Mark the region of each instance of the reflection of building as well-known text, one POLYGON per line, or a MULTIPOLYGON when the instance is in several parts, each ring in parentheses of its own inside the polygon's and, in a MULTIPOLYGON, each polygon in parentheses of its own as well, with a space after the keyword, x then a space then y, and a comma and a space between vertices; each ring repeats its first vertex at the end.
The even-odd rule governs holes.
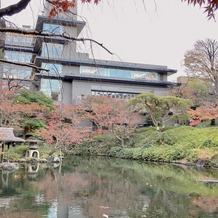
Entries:
POLYGON ((10 205, 13 200, 14 202, 15 197, 1 197, 0 200, 0 208, 5 208, 3 209, 10 208, 10 205))
POLYGON ((84 218, 87 216, 85 216, 81 207, 76 205, 72 206, 68 206, 58 205, 57 208, 57 217, 66 218, 84 218))
MULTIPOLYGON (((147 92, 151 92, 161 96, 167 94, 173 83, 167 81, 167 77, 172 74, 176 73, 177 70, 169 69, 165 66, 130 63, 90 59, 87 54, 77 52, 75 41, 69 40, 60 36, 62 34, 68 37, 77 37, 85 26, 85 22, 77 20, 75 15, 69 18, 66 14, 62 14, 55 18, 48 19, 48 11, 49 5, 45 5, 43 15, 38 16, 38 18, 35 30, 44 33, 49 33, 49 36, 40 36, 34 37, 28 36, 24 39, 21 37, 20 43, 10 35, 6 36, 5 55, 7 59, 30 63, 31 62, 35 63, 37 66, 48 69, 50 71, 31 72, 30 68, 20 69, 8 69, 7 72, 11 72, 13 78, 32 79, 36 74, 34 86, 41 90, 51 97, 55 100, 64 103, 73 103, 85 95, 103 95, 110 96, 114 98, 130 98, 140 93, 147 92)), ((77 12, 75 7, 74 12, 77 12)))

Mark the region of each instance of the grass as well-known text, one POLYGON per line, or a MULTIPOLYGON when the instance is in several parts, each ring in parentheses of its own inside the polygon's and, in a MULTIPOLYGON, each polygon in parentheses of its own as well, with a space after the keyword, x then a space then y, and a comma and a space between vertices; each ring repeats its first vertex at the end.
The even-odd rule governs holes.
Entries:
MULTIPOLYGON (((132 135, 127 143, 125 148, 121 148, 118 144, 115 139, 112 139, 111 135, 107 135, 101 136, 93 141, 92 145, 88 145, 90 154, 100 155, 106 155, 123 158, 143 160, 154 161, 164 161, 168 162, 175 161, 187 162, 191 162, 196 163, 199 159, 203 159, 205 162, 209 162, 213 161, 213 163, 218 164, 218 127, 195 128, 188 126, 179 126, 177 127, 168 127, 162 132, 156 131, 156 129, 152 127, 146 128, 140 128, 132 135)), ((82 148, 86 151, 86 146, 82 148)))

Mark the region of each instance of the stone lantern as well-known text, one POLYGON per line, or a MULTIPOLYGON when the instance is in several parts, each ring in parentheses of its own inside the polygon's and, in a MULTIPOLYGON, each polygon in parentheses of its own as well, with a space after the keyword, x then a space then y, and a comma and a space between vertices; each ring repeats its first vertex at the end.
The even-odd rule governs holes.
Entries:
POLYGON ((28 143, 29 143, 29 148, 26 153, 25 157, 28 158, 35 158, 39 159, 40 155, 39 156, 38 145, 37 147, 38 142, 40 142, 39 140, 35 139, 30 139, 25 141, 28 143))

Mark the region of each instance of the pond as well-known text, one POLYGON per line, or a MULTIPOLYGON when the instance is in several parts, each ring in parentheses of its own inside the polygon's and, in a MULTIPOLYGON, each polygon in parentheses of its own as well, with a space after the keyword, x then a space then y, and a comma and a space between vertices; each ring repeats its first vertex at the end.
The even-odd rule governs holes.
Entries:
POLYGON ((203 217, 207 218, 218 217, 218 184, 212 183, 205 183, 201 180, 218 180, 218 170, 179 166, 164 164, 157 164, 143 163, 118 159, 97 158, 75 157, 65 158, 62 166, 32 165, 20 165, 19 169, 13 172, 1 171, 1 177, 0 182, 1 186, 0 197, 0 218, 24 218, 28 217, 35 218, 41 217, 56 218, 101 218, 105 217, 114 218, 138 218, 142 217, 151 218, 180 218, 203 217))

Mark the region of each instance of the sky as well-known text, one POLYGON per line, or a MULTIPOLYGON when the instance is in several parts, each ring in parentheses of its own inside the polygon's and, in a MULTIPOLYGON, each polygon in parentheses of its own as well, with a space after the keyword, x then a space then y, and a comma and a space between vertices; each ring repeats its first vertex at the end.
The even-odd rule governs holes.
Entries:
MULTIPOLYGON (((185 52, 193 48, 194 44, 197 40, 203 40, 209 38, 218 40, 218 24, 214 19, 209 20, 204 12, 204 9, 188 5, 187 3, 180 0, 101 0, 100 4, 96 5, 92 4, 79 5, 78 12, 80 18, 86 22, 86 26, 79 37, 86 37, 91 38, 101 43, 114 54, 111 55, 97 45, 93 45, 91 50, 89 44, 82 45, 78 44, 81 51, 90 53, 90 57, 101 59, 147 64, 162 65, 169 67, 167 68, 179 70, 176 74, 169 77, 169 81, 176 81, 177 76, 185 75, 184 68, 182 64, 185 52)), ((34 27, 38 13, 41 13, 39 9, 42 4, 40 0, 32 0, 32 2, 25 11, 10 18, 10 20, 20 26, 24 24, 34 27)), ((11 3, 17 2, 19 0, 2 0, 2 7, 11 3)))

